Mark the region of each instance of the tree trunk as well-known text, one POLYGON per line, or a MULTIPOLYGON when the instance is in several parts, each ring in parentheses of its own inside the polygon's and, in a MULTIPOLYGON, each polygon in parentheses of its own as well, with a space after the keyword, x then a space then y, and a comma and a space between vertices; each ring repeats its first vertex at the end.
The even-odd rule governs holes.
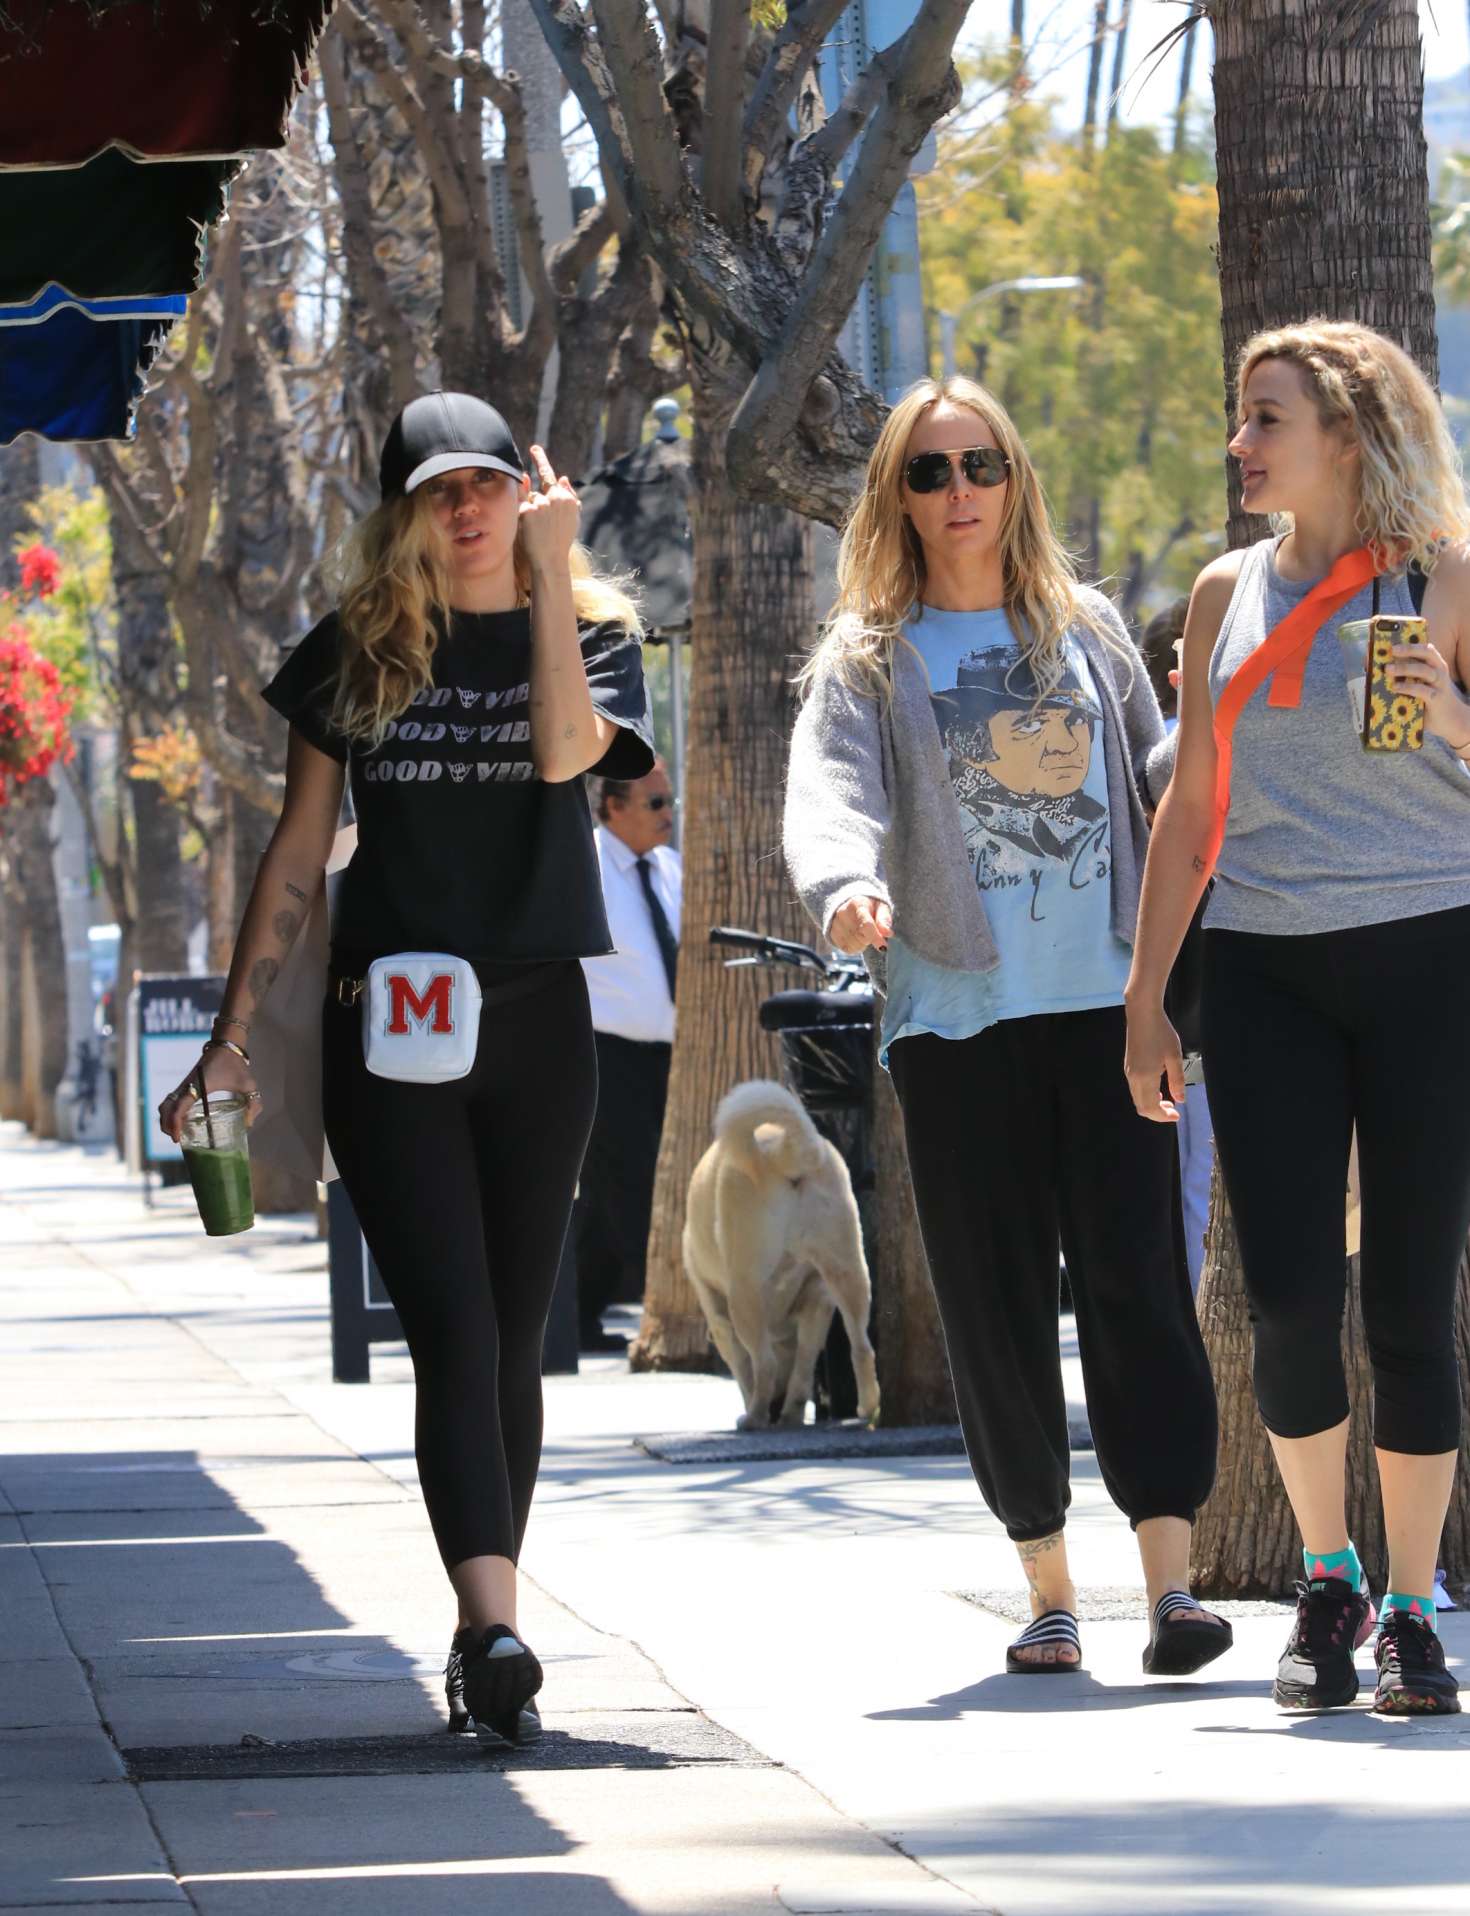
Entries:
POLYGON ((1194 54, 1199 24, 1198 18, 1190 18, 1181 35, 1181 54, 1171 150, 1175 154, 1182 153, 1187 136, 1188 126, 1188 105, 1192 82, 1194 54))
POLYGON ((17 879, 8 875, 0 892, 0 1119, 14 1120, 21 1117, 22 995, 21 980, 24 927, 17 879))
POLYGON ((945 1343, 916 1216, 899 1106, 888 1075, 875 1062, 874 1126, 878 1214, 874 1282, 874 1341, 877 1349, 884 1427, 954 1422, 956 1409, 945 1343))
POLYGON ((1125 75, 1126 51, 1132 0, 1120 0, 1106 124, 1109 138, 1118 120, 1125 75))
MULTIPOLYGON (((1399 342, 1437 384, 1437 367, 1420 35, 1415 0, 1390 0, 1359 30, 1343 35, 1339 0, 1234 0, 1213 10, 1220 266, 1227 417, 1235 413, 1234 376, 1240 348, 1256 330, 1320 315, 1361 321, 1399 342)), ((1227 461, 1232 546, 1266 536, 1267 521, 1241 513, 1236 462, 1227 461)))
POLYGON ((53 859, 52 822, 56 796, 48 777, 29 779, 14 802, 21 883, 24 897, 22 985, 25 1030, 22 1049, 22 1106, 25 1120, 38 1138, 56 1137, 55 1093, 66 1071, 69 1036, 65 946, 53 859))
POLYGON ((133 966, 148 973, 184 970, 187 938, 184 873, 180 845, 180 816, 157 783, 127 777, 135 742, 153 732, 179 708, 178 658, 168 600, 168 581, 125 512, 110 512, 112 581, 116 606, 117 676, 121 723, 118 749, 123 758, 121 783, 132 818, 132 859, 118 858, 133 878, 132 912, 116 914, 133 966))
MULTIPOLYGON (((1227 417, 1234 414, 1233 373, 1242 346, 1253 331, 1319 314, 1360 320, 1402 343, 1432 380, 1437 376, 1418 18, 1413 0, 1391 0, 1350 39, 1339 33, 1340 9, 1327 0, 1235 0, 1214 12, 1222 311, 1227 417)), ((1282 1594, 1296 1574, 1298 1534, 1252 1399, 1250 1338, 1236 1237, 1217 1173, 1206 1267, 1198 1301, 1221 1409, 1220 1479, 1194 1531, 1194 1584, 1205 1595, 1282 1594)), ((1353 1259, 1343 1341, 1354 1421, 1348 1465, 1349 1527, 1373 1579, 1387 1571, 1376 1471, 1370 1445, 1371 1389, 1353 1259)), ((1464 1443, 1440 1559, 1452 1583, 1470 1581, 1470 1446, 1464 1443)), ((1455 1333, 1463 1375, 1470 1359, 1470 1258, 1461 1267, 1455 1333)), ((1267 522, 1241 513, 1237 477, 1230 471, 1232 546, 1265 535, 1267 522)))
POLYGON ((762 974, 726 970, 707 940, 711 926, 732 923, 804 940, 811 933, 795 901, 780 851, 786 747, 792 716, 790 682, 795 657, 811 642, 813 622, 810 524, 781 508, 751 504, 733 497, 723 466, 728 407, 696 394, 692 495, 694 598, 683 847, 684 883, 677 1028, 649 1242, 643 1329, 630 1354, 634 1369, 706 1369, 714 1366, 702 1312, 684 1273, 680 1248, 687 1188, 695 1164, 709 1143, 714 1105, 744 1079, 781 1077, 778 1041, 757 1026, 762 974))
POLYGON ((1095 0, 1092 43, 1090 49, 1082 134, 1083 153, 1091 153, 1095 143, 1096 123, 1108 21, 1108 0, 1095 0))

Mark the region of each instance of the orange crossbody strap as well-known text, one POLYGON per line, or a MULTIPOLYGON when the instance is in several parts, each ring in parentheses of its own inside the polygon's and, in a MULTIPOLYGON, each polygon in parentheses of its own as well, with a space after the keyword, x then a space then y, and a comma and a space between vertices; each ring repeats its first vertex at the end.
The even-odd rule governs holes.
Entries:
POLYGON ((1268 703, 1275 708, 1299 707, 1307 658, 1322 626, 1375 578, 1378 567, 1371 549, 1362 546, 1340 558, 1329 572, 1240 665, 1221 693, 1214 710, 1217 769, 1215 817, 1207 863, 1212 872, 1225 834, 1229 807, 1232 739, 1238 715, 1267 677, 1273 678, 1268 703))

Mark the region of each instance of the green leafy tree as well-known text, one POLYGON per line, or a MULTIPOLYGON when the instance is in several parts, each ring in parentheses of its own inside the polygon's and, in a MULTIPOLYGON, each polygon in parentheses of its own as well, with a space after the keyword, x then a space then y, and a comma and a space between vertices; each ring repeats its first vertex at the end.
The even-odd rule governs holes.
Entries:
MULTIPOLYGON (((1106 145, 1089 153, 1055 131, 1049 107, 1032 99, 940 146, 939 166, 919 187, 927 306, 956 317, 956 364, 999 392, 1026 439, 1060 521, 1087 574, 1107 579, 1126 615, 1137 619, 1186 588, 1201 565, 1223 544, 1220 298, 1215 256, 1216 202, 1208 154, 1186 137, 1168 152, 1151 129, 1113 128, 1106 145), (1081 276, 1083 289, 975 299, 985 288, 1014 278, 1081 276)), ((992 62, 981 61, 969 76, 972 89, 993 89, 992 62)))

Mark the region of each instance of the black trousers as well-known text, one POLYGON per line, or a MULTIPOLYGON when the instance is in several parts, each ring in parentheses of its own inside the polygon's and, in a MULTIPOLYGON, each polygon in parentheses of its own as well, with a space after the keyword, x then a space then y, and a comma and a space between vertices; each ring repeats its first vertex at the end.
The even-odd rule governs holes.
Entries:
POLYGON ((1349 1415, 1340 1343, 1345 1294, 1344 1201, 1352 1127, 1357 1126, 1362 1203, 1360 1293, 1375 1387, 1375 1440, 1384 1450, 1433 1456, 1458 1448, 1461 1395, 1454 1341, 1455 1289, 1470 1222, 1470 1019, 1463 1000, 1470 971, 1470 907, 1391 922, 1316 935, 1269 936, 1218 930, 1206 931, 1202 1011, 1203 1054, 1218 1154, 1234 1217, 1255 1337, 1254 1383, 1263 1421, 1279 1437, 1300 1438, 1334 1427, 1349 1415))
POLYGON ((606 1306, 621 1298, 631 1301, 642 1297, 656 1167, 667 1096, 671 1051, 669 1044, 638 1042, 599 1032, 594 1034, 598 1068, 598 1104, 583 1166, 575 1220, 579 1326, 585 1332, 595 1329, 606 1306))
POLYGON ((324 1116, 332 1152, 408 1341, 416 1378, 416 1456, 427 1509, 445 1567, 482 1554, 519 1557, 539 1465, 542 1433, 541 1355, 544 1330, 596 1097, 596 1069, 585 980, 579 963, 547 964, 545 982, 534 992, 498 1006, 487 990, 475 1067, 465 1078, 441 1085, 407 1084, 376 1077, 363 1065, 360 1009, 345 1009, 329 998, 324 1013, 324 1116))
POLYGON ((917 1212, 939 1306, 970 1463, 985 1501, 1017 1542, 1061 1530, 1070 1499, 1068 1438, 1058 1342, 1059 1246, 1067 1262, 1096 1456, 1108 1492, 1134 1525, 1160 1515, 1191 1520, 1213 1484, 1217 1437, 1215 1394, 1188 1284, 1174 1131, 1138 1118, 1124 1079, 1124 1017, 1121 1007, 1007 1020, 960 1042, 926 1034, 899 1039, 889 1056, 902 1109, 917 1212))

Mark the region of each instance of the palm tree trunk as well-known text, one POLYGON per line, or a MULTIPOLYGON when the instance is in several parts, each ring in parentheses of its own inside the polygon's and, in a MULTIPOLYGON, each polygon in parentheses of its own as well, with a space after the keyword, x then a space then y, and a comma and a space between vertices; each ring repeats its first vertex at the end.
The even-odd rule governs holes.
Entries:
MULTIPOLYGON (((1422 53, 1415 0, 1387 0, 1360 32, 1339 32, 1344 0, 1233 0, 1214 10, 1220 269, 1227 415, 1234 414, 1233 376, 1240 348, 1256 330, 1317 315, 1361 321, 1397 340, 1436 383, 1438 369, 1428 211, 1427 151, 1423 128, 1422 53)), ((1240 512, 1237 474, 1229 471, 1230 541, 1235 546, 1266 535, 1266 521, 1240 512)))
POLYGON ((712 925, 733 923, 803 940, 811 933, 795 902, 779 848, 793 662, 814 636, 810 524, 784 510, 736 499, 723 469, 729 405, 695 389, 692 493, 694 595, 683 829, 684 882, 677 1026, 649 1244, 643 1329, 630 1355, 635 1369, 712 1369, 704 1317, 683 1271, 680 1249, 688 1178, 709 1141, 712 1115, 719 1097, 744 1078, 781 1076, 777 1041, 757 1026, 758 1005, 765 992, 761 973, 725 970, 707 938, 712 925))
MULTIPOLYGON (((1418 18, 1414 0, 1390 0, 1352 37, 1338 33, 1341 6, 1329 0, 1234 0, 1215 10, 1215 83, 1226 410, 1234 416, 1233 372, 1241 347, 1255 330, 1316 314, 1361 320, 1400 342, 1432 380, 1437 376, 1418 18)), ((1298 1571, 1298 1534, 1252 1399, 1250 1334, 1235 1232, 1217 1175, 1206 1267, 1199 1295, 1201 1321, 1215 1376, 1221 1416, 1221 1477, 1194 1530, 1195 1587, 1209 1595, 1282 1594, 1298 1571)), ((1353 1420, 1348 1472, 1350 1528, 1373 1578, 1387 1571, 1377 1477, 1371 1446, 1371 1386, 1353 1259, 1343 1336, 1353 1420)), ((1442 1547, 1442 1561, 1452 1583, 1470 1581, 1470 1440, 1466 1437, 1442 1547)), ((1470 1366, 1470 1258, 1461 1265, 1455 1336, 1463 1375, 1470 1366)), ((1265 535, 1267 523, 1241 513, 1234 471, 1230 472, 1231 545, 1265 535)))

